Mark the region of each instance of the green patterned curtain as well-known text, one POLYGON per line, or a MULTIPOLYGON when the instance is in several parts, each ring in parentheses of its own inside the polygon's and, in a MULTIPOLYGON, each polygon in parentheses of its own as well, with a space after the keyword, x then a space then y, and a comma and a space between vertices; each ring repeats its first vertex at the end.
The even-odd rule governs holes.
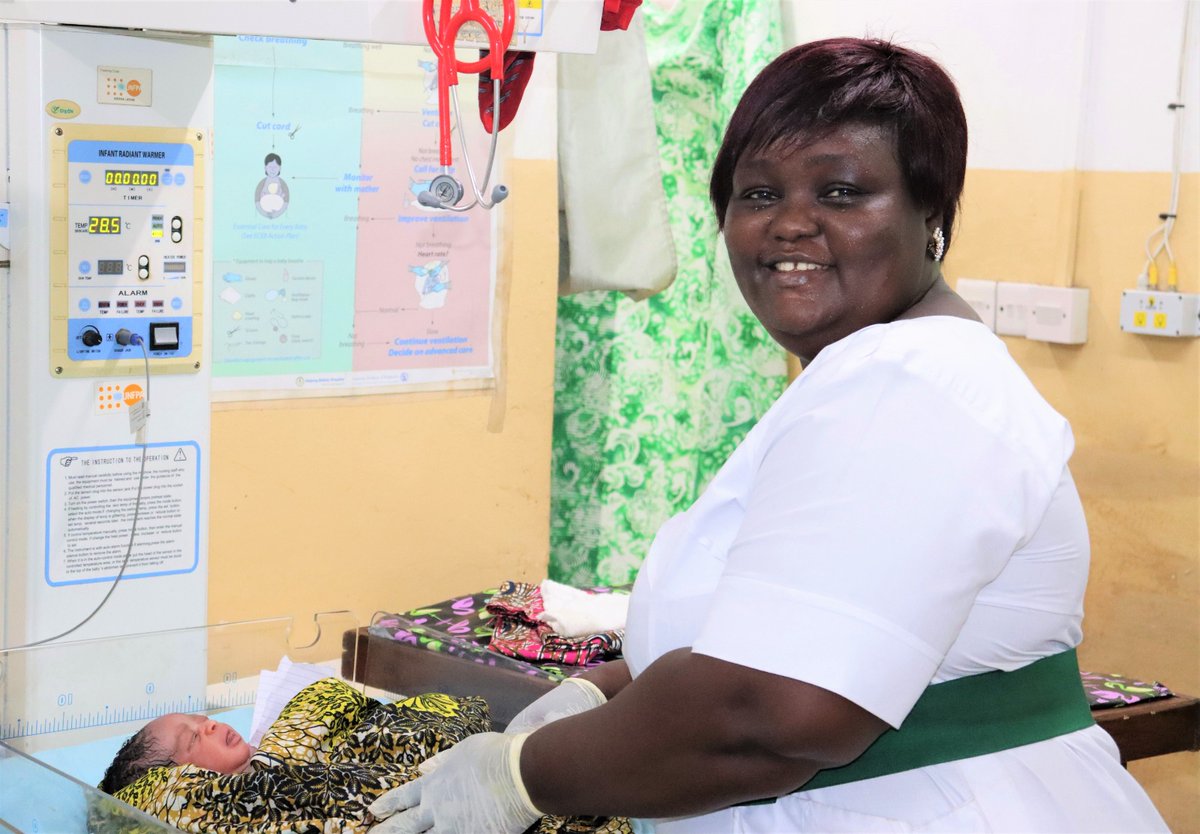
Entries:
POLYGON ((748 81, 781 50, 779 0, 682 0, 667 11, 651 0, 643 6, 660 155, 679 267, 675 281, 665 292, 637 303, 618 293, 590 293, 559 299, 556 344, 556 378, 552 460, 550 577, 575 586, 631 582, 660 524, 689 505, 786 384, 785 356, 745 306, 718 244, 718 231, 707 195, 708 175, 729 117, 748 81))

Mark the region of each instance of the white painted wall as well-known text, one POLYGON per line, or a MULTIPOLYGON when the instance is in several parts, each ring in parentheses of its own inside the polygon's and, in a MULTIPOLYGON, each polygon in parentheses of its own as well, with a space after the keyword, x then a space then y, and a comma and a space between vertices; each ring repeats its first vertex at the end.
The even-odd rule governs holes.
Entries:
POLYGON ((938 59, 958 82, 971 131, 969 165, 974 168, 1021 170, 1067 170, 1170 171, 1173 123, 1166 105, 1176 97, 1185 13, 1190 18, 1185 90, 1184 172, 1200 171, 1200 2, 1192 0, 942 0, 783 0, 784 40, 789 45, 832 36, 887 37, 938 59))

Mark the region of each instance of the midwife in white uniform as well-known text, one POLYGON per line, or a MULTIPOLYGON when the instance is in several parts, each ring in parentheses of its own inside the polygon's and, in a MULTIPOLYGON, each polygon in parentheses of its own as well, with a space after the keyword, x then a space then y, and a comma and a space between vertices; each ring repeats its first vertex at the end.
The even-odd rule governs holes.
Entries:
POLYGON ((1069 426, 1039 395, 997 339, 948 286, 941 272, 965 175, 966 122, 954 82, 928 57, 884 42, 840 39, 802 45, 777 58, 745 91, 715 163, 710 190, 738 283, 753 313, 806 369, 745 439, 694 505, 662 527, 636 580, 627 628, 625 658, 543 696, 504 733, 476 735, 436 758, 439 767, 377 801, 378 832, 520 832, 541 813, 617 815, 654 820, 658 832, 1149 832, 1167 828, 1138 783, 1121 767, 1114 741, 1091 721, 1072 650, 1079 643, 1089 550, 1084 514, 1067 464, 1074 444, 1069 426))

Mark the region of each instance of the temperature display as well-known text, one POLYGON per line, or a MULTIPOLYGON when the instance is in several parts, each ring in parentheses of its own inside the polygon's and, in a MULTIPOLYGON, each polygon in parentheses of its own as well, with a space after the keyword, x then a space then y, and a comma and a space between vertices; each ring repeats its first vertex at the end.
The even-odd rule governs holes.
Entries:
POLYGON ((121 234, 121 218, 118 216, 90 216, 87 229, 88 234, 121 234))
POLYGON ((105 170, 104 181, 106 185, 158 186, 159 182, 159 171, 109 170, 105 170))
POLYGON ((97 261, 98 267, 97 271, 99 275, 121 275, 124 271, 124 261, 120 260, 113 260, 101 259, 97 261))

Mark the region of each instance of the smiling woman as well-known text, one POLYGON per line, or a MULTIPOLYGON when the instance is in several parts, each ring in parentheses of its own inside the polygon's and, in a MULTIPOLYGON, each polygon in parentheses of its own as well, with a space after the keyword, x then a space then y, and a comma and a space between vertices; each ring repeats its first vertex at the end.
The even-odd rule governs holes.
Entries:
POLYGON ((894 51, 888 46, 837 39, 802 46, 781 57, 750 86, 736 111, 715 162, 710 191, 738 283, 752 310, 776 340, 806 364, 825 346, 871 324, 935 313, 974 318, 973 312, 943 282, 939 264, 948 246, 965 175, 967 130, 963 110, 952 81, 933 61, 915 53, 894 51), (802 68, 811 82, 794 84, 795 73, 802 68))
POLYGON ((739 287, 756 317, 807 366, 743 441, 692 507, 660 528, 631 594, 622 662, 606 665, 593 698, 556 690, 542 698, 572 702, 565 718, 504 735, 480 734, 439 757, 439 767, 370 806, 384 820, 374 834, 519 832, 542 812, 655 816, 657 833, 882 831, 1029 832, 1167 831, 1155 808, 1121 764, 1113 740, 1092 722, 1076 662, 1089 557, 1087 524, 1068 464, 1074 445, 1069 424, 1039 395, 999 341, 941 278, 963 181, 967 138, 964 112, 951 79, 932 59, 880 40, 838 39, 803 45, 777 58, 754 81, 737 107, 713 172, 710 191, 739 287))
MULTIPOLYGON (((934 259, 926 257, 927 243, 942 224, 942 216, 914 203, 896 157, 894 131, 881 125, 849 122, 784 153, 762 151, 744 156, 734 170, 732 197, 724 214, 723 230, 734 274, 750 307, 777 341, 807 364, 824 347, 868 325, 894 320, 903 314, 919 315, 921 301, 952 298, 934 259)), ((965 303, 957 303, 958 316, 974 317, 965 303)))

